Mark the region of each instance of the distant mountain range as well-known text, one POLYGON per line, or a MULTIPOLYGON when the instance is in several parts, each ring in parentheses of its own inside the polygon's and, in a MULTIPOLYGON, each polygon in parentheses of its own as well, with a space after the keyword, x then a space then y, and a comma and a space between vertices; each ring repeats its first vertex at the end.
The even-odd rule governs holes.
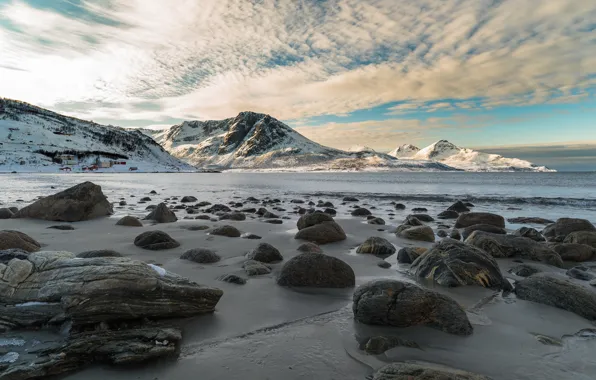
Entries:
POLYGON ((225 169, 316 171, 384 170, 427 171, 437 170, 442 171, 455 169, 435 161, 401 159, 382 153, 378 153, 369 148, 352 152, 344 151, 323 146, 308 139, 282 122, 268 115, 250 112, 241 112, 236 117, 218 121, 188 121, 165 130, 159 131, 145 129, 143 132, 151 136, 175 157, 196 166, 225 169))
POLYGON ((152 139, 139 131, 110 126, 106 126, 66 116, 19 101, 0 98, 0 172, 57 172, 62 168, 68 168, 73 171, 81 171, 83 167, 88 167, 99 164, 97 171, 111 172, 135 170, 141 172, 166 172, 193 171, 195 168, 173 157, 152 139))
POLYGON ((520 171, 543 172, 550 172, 555 171, 543 166, 539 166, 527 161, 515 158, 506 158, 500 155, 481 152, 466 148, 462 148, 455 145, 446 140, 440 140, 422 149, 409 144, 403 145, 388 153, 388 154, 397 158, 427 161, 429 160, 436 161, 455 168, 470 171, 520 171))

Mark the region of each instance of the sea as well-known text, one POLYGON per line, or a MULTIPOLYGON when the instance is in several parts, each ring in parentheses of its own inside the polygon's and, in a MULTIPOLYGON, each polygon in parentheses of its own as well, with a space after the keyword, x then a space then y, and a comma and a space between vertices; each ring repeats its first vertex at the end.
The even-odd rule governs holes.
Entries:
MULTIPOLYGON (((554 219, 561 217, 573 217, 584 218, 596 223, 596 172, 518 173, 426 172, 384 172, 380 173, 360 172, 258 173, 238 172, 194 173, 50 174, 0 174, 0 201, 5 205, 18 207, 20 203, 33 201, 36 197, 49 195, 84 181, 91 181, 101 186, 110 200, 127 199, 132 195, 137 196, 146 195, 153 190, 160 194, 156 199, 173 196, 193 195, 202 200, 221 203, 250 196, 261 198, 266 197, 284 199, 303 198, 339 202, 346 196, 354 196, 364 203, 379 204, 394 202, 404 203, 409 208, 422 207, 427 208, 430 214, 444 210, 445 206, 457 200, 471 201, 476 207, 474 211, 489 211, 498 213, 507 218, 521 216, 554 219)), ((116 212, 121 213, 130 212, 128 208, 116 212)))

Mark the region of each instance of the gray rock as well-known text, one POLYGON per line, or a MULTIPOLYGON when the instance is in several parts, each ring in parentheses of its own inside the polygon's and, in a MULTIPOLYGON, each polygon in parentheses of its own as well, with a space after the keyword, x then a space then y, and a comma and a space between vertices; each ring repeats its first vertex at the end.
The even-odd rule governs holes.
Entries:
POLYGON ((432 222, 435 220, 430 215, 424 214, 413 214, 409 216, 411 216, 423 222, 432 222))
POLYGON ((68 189, 41 199, 15 213, 13 218, 29 218, 67 222, 74 222, 93 219, 99 217, 113 214, 113 209, 111 204, 102 192, 101 187, 90 182, 84 182, 68 189))
POLYGON ((196 197, 192 196, 184 196, 180 201, 180 202, 185 203, 190 203, 197 202, 198 200, 196 197))
POLYGON ((454 211, 458 213, 469 212, 470 210, 462 201, 458 201, 448 207, 447 211, 454 211))
POLYGON ((373 375, 372 380, 492 380, 485 376, 444 366, 431 363, 419 362, 400 362, 389 364, 381 368, 373 375))
POLYGON ((444 238, 448 236, 448 234, 446 230, 442 229, 438 231, 437 232, 437 236, 442 237, 440 238, 444 238))
POLYGON ((581 265, 576 266, 566 271, 566 273, 569 277, 577 279, 583 281, 590 281, 596 278, 596 276, 589 272, 589 268, 581 265))
POLYGON ((550 224, 555 223, 554 221, 542 218, 534 217, 518 217, 514 218, 511 218, 507 219, 508 222, 514 224, 550 224))
POLYGON ((407 340, 396 336, 375 336, 370 338, 362 345, 363 350, 368 353, 374 355, 379 355, 393 348, 398 347, 404 347, 415 348, 420 349, 419 345, 412 341, 407 340))
POLYGON ((357 202, 360 200, 356 198, 355 197, 347 196, 343 198, 343 202, 357 202))
POLYGON ((570 281, 563 279, 544 273, 538 273, 516 283, 515 292, 518 298, 559 308, 572 312, 585 318, 592 321, 596 320, 596 292, 575 284, 570 281))
POLYGON ((446 220, 447 219, 456 219, 459 217, 459 213, 455 211, 451 210, 447 210, 438 214, 438 219, 446 220))
POLYGON ((506 227, 505 226, 505 221, 503 217, 499 215, 483 212, 472 212, 468 213, 460 214, 455 224, 455 228, 463 228, 475 225, 483 224, 487 224, 502 228, 506 227))
POLYGON ((124 200, 123 200, 119 202, 119 206, 126 206, 127 204, 128 203, 124 200))
POLYGON ((120 253, 116 251, 112 250, 106 250, 99 250, 85 251, 77 254, 76 257, 81 258, 88 258, 109 257, 120 257, 124 256, 120 253))
POLYGON ((391 268, 392 264, 386 261, 382 260, 378 262, 377 265, 378 266, 381 268, 386 269, 391 268))
POLYGON ((416 226, 400 225, 396 231, 396 235, 402 238, 412 240, 431 242, 435 242, 435 236, 434 232, 431 227, 427 226, 416 226))
POLYGON ((320 253, 323 253, 323 251, 320 247, 320 246, 314 243, 307 242, 300 245, 297 249, 300 252, 320 253))
POLYGON ((268 219, 263 221, 264 223, 280 225, 281 224, 283 224, 283 221, 279 219, 268 219))
POLYGON ((23 233, 18 231, 8 230, 2 230, 0 233, 0 250, 15 249, 20 249, 29 252, 33 252, 38 251, 41 247, 40 243, 35 240, 29 236, 23 233))
POLYGON ((70 231, 75 230, 75 227, 71 225, 55 225, 47 227, 49 229, 53 229, 66 231, 70 231))
POLYGON ((513 236, 525 237, 533 240, 538 242, 542 242, 546 240, 542 235, 540 232, 533 228, 527 227, 521 227, 521 228, 513 232, 513 236))
POLYGON ((14 214, 10 209, 6 208, 0 208, 0 219, 8 219, 12 218, 14 214))
POLYGON ((359 246, 356 251, 358 253, 371 254, 384 259, 396 253, 396 248, 387 240, 383 238, 379 237, 369 237, 366 241, 359 246))
POLYGON ((241 235, 240 231, 235 227, 230 225, 225 225, 223 226, 217 227, 211 230, 210 235, 223 236, 235 238, 240 237, 241 235))
POLYGON ((134 245, 141 248, 149 250, 163 250, 176 248, 180 246, 180 244, 166 233, 161 231, 146 231, 136 237, 134 241, 134 245))
POLYGON ((596 249, 590 246, 582 244, 568 243, 559 243, 557 244, 551 245, 552 249, 559 254, 563 261, 567 261, 582 262, 590 260, 596 257, 596 249))
POLYGON ((367 223, 373 225, 384 225, 386 224, 385 220, 379 217, 375 217, 373 218, 368 220, 367 223))
POLYGON ((331 216, 325 213, 315 212, 310 214, 306 214, 300 217, 297 223, 298 231, 324 222, 332 222, 335 220, 331 216))
POLYGON ((559 239, 562 241, 570 234, 574 232, 581 231, 596 231, 596 227, 589 221, 585 219, 569 218, 559 218, 556 222, 545 227, 542 233, 547 239, 552 240, 559 239))
POLYGON ((271 273, 271 267, 265 264, 258 261, 252 260, 247 260, 247 261, 243 263, 243 268, 248 276, 254 276, 265 275, 271 273))
POLYGON ((582 244, 587 245, 593 247, 591 248, 596 248, 596 232, 592 231, 578 231, 570 233, 565 239, 563 243, 582 244))
POLYGON ((254 260, 265 263, 274 263, 278 262, 283 261, 283 257, 278 249, 270 244, 266 243, 260 243, 259 245, 249 252, 247 253, 246 258, 252 260, 254 260))
POLYGON ((364 208, 357 208, 351 212, 351 215, 354 216, 359 217, 364 216, 368 216, 372 214, 368 209, 364 208))
POLYGON ((454 229, 450 232, 449 237, 455 240, 461 240, 462 238, 461 234, 458 229, 454 229))
POLYGON ((508 272, 516 275, 522 277, 528 277, 534 274, 541 272, 542 271, 533 266, 526 264, 521 264, 516 266, 509 269, 508 272))
POLYGON ((353 294, 353 311, 355 319, 363 324, 405 327, 424 325, 439 329, 445 332, 458 335, 472 335, 473 329, 462 307, 452 299, 439 293, 423 288, 413 284, 396 280, 383 279, 370 282, 360 286, 353 294))
POLYGON ((258 235, 250 233, 247 233, 242 235, 242 238, 252 240, 258 240, 262 239, 262 237, 258 235))
POLYGON ((336 288, 345 288, 355 286, 355 275, 353 269, 346 263, 338 258, 319 253, 303 253, 287 261, 282 268, 276 283, 282 286, 297 287, 336 288))
POLYGON ((16 207, 8 207, 9 210, 14 214, 18 212, 20 210, 16 207))
POLYGON ((227 274, 219 277, 218 280, 221 281, 225 282, 239 285, 243 285, 247 283, 247 280, 237 275, 233 274, 227 274))
POLYGON ((299 230, 294 239, 305 240, 321 244, 326 244, 344 240, 346 239, 346 234, 339 224, 333 221, 329 221, 318 224, 299 230))
POLYGON ((205 264, 209 264, 219 262, 222 258, 213 251, 209 249, 201 248, 196 248, 188 250, 181 255, 180 259, 192 261, 198 263, 205 264))
POLYGON ((146 220, 152 220, 158 223, 170 223, 175 222, 178 220, 174 212, 171 211, 164 203, 160 203, 151 213, 144 218, 146 220))
POLYGON ((280 216, 271 212, 268 211, 262 215, 263 218, 270 219, 278 219, 280 216))
MULTIPOLYGON (((222 212, 228 213, 232 211, 228 206, 221 204, 215 204, 205 211, 209 213, 213 213, 222 212)), ((196 206, 200 207, 204 207, 199 204, 196 206)))
POLYGON ((404 210, 406 209, 406 205, 405 205, 401 203, 396 203, 394 206, 395 209, 398 210, 404 210))
POLYGON ((495 258, 520 257, 535 261, 540 261, 558 267, 562 267, 563 263, 560 256, 553 250, 546 245, 536 242, 531 239, 509 235, 503 235, 493 234, 481 231, 475 231, 466 239, 466 243, 481 249, 488 253, 495 258))
POLYGON ((414 262, 419 256, 428 251, 428 248, 418 247, 403 247, 398 252, 397 259, 398 263, 405 264, 410 264, 414 262))
POLYGON ((143 225, 141 221, 137 218, 132 216, 124 216, 115 224, 120 226, 137 227, 143 227, 143 225))
POLYGON ((30 253, 26 251, 21 249, 7 249, 3 250, 0 250, 0 264, 8 264, 12 259, 26 260, 29 254, 30 253))
POLYGON ((499 266, 493 257, 481 250, 452 239, 445 239, 435 245, 428 251, 413 262, 410 270, 415 277, 433 281, 440 285, 451 287, 466 285, 478 285, 483 287, 495 289, 512 290, 512 286, 502 275, 499 266))
POLYGON ((226 213, 220 216, 219 215, 219 220, 225 220, 242 221, 246 220, 246 216, 244 213, 238 212, 233 212, 231 213, 226 213))
POLYGON ((477 224, 464 228, 461 233, 464 240, 468 238, 473 232, 477 231, 481 231, 496 234, 500 234, 504 235, 508 232, 503 228, 497 227, 493 225, 487 224, 477 224))

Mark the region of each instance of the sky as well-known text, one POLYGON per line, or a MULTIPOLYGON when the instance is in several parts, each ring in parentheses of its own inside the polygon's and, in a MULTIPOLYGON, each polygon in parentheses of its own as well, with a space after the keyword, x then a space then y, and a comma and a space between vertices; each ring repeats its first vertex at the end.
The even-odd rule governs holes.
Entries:
POLYGON ((0 0, 0 96, 21 100, 75 117, 118 126, 163 128, 186 120, 224 119, 248 110, 272 115, 318 143, 344 149, 360 144, 385 152, 408 142, 421 148, 443 138, 458 145, 526 159, 561 170, 596 170, 596 1, 578 0, 119 0, 0 0))

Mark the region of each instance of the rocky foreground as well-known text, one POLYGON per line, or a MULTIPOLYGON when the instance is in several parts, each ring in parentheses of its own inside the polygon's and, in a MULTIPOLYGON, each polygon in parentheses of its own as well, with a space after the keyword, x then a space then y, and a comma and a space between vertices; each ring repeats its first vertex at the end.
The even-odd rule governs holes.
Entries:
MULTIPOLYGON (((568 218, 551 221, 538 218, 522 218, 508 223, 541 225, 545 228, 522 227, 512 232, 502 216, 486 212, 473 212, 474 204, 459 201, 433 217, 423 209, 411 210, 397 226, 389 226, 376 205, 364 205, 357 198, 345 197, 338 206, 329 201, 305 199, 235 199, 225 204, 210 204, 190 195, 170 197, 148 206, 144 215, 129 215, 114 219, 106 217, 128 206, 126 199, 111 203, 96 184, 86 182, 51 196, 40 199, 23 208, 0 208, 1 226, 15 226, 0 233, 0 379, 34 379, 74 372, 95 362, 122 365, 190 355, 192 345, 183 346, 184 320, 197 317, 197 325, 214 326, 227 320, 228 306, 218 312, 219 300, 234 299, 236 286, 259 286, 262 299, 275 286, 284 291, 324 294, 332 289, 351 295, 351 314, 357 329, 384 329, 359 338, 361 355, 384 357, 399 348, 424 353, 420 328, 460 339, 472 339, 479 327, 485 335, 482 309, 496 299, 525 301, 572 313, 589 325, 596 321, 596 276, 593 271, 596 254, 596 227, 588 220, 568 218), (86 241, 102 241, 91 234, 76 240, 77 233, 98 225, 110 224, 110 240, 128 239, 127 252, 112 249, 107 238, 102 249, 86 241), (62 333, 55 343, 25 352, 18 349, 18 334, 62 333), (487 290, 490 297, 467 307, 449 290, 455 288, 487 290), (159 264, 160 258, 181 249, 171 263, 178 275, 159 264), (201 285, 190 279, 199 270, 209 285, 201 285), (243 246, 249 247, 241 257, 225 253, 243 246), (293 223, 297 225, 290 240, 283 224, 293 223), (192 245, 193 236, 202 236, 203 246, 192 245), (271 236, 249 232, 245 228, 266 232, 271 236), (37 233, 17 231, 21 225, 37 233), (372 235, 361 240, 362 230, 372 235), (344 249, 346 242, 353 244, 353 249, 344 249), (48 226, 45 221, 62 223, 48 226)), ((373 380, 420 379, 490 379, 482 370, 470 372, 440 363, 398 360, 371 365, 373 380)), ((408 208, 402 203, 385 204, 383 216, 392 218, 408 208)), ((158 195, 153 192, 135 202, 141 208, 158 195)), ((275 308, 270 302, 256 299, 252 301, 275 308)), ((258 317, 268 319, 264 309, 258 317)))

